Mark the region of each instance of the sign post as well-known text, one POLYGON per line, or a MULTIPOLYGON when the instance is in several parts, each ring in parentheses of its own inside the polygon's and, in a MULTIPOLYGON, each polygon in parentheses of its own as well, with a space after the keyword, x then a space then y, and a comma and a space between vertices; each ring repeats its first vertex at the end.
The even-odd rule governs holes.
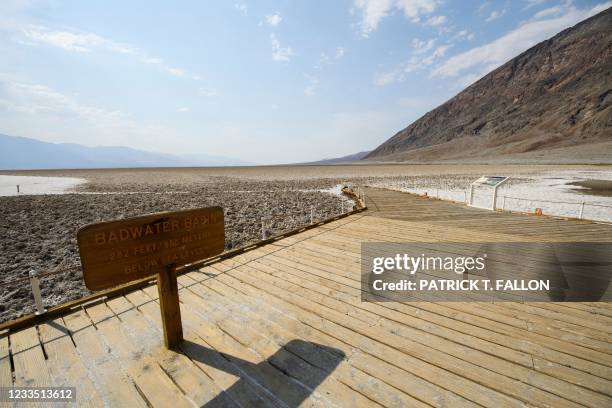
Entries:
POLYGON ((158 273, 157 278, 157 283, 160 307, 164 336, 164 342, 167 348, 172 348, 182 341, 183 337, 179 300, 178 287, 176 272, 172 266, 168 266, 165 270, 158 273))
POLYGON ((468 206, 479 208, 483 208, 479 206, 474 205, 474 190, 476 186, 493 187, 492 199, 492 203, 490 208, 484 208, 485 209, 489 209, 495 211, 496 207, 496 204, 498 188, 509 180, 509 177, 501 176, 483 176, 478 179, 470 184, 470 189, 468 206))
POLYGON ((94 291, 113 287, 139 279, 156 276, 159 296, 159 301, 164 334, 164 342, 167 348, 175 347, 183 339, 176 268, 219 254, 224 250, 225 237, 223 211, 221 207, 206 208, 163 213, 88 225, 78 230, 77 237, 85 284, 87 288, 94 291))

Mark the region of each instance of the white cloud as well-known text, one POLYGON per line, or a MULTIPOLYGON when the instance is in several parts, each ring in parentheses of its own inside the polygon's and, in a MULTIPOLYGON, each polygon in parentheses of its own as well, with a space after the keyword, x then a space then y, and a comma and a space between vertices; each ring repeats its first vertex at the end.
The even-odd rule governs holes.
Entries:
POLYGON ((145 57, 147 58, 143 58, 142 61, 143 62, 147 64, 154 64, 158 65, 163 63, 163 60, 159 58, 151 57, 145 57))
POLYGON ((507 11, 506 9, 500 10, 502 11, 493 10, 485 20, 487 22, 489 22, 499 18, 503 16, 507 11))
POLYGON ((537 5, 541 4, 547 1, 548 0, 524 0, 527 4, 525 8, 530 8, 537 5))
POLYGON ((30 135, 49 142, 67 142, 78 143, 90 146, 103 145, 111 146, 118 145, 155 150, 156 145, 167 147, 167 137, 177 136, 172 129, 163 129, 153 124, 151 120, 146 123, 139 123, 125 113, 120 111, 96 106, 90 103, 84 103, 73 95, 61 92, 46 85, 33 83, 20 78, 12 77, 0 73, 0 120, 6 133, 17 135, 30 135))
POLYGON ((426 15, 432 13, 436 8, 440 2, 439 0, 354 0, 354 4, 357 9, 361 10, 362 16, 360 24, 360 30, 362 35, 366 37, 372 32, 376 30, 381 20, 394 10, 402 11, 406 18, 414 22, 418 22, 422 15, 426 15))
POLYGON ((472 40, 475 38, 474 33, 472 33, 467 30, 462 30, 458 32, 457 32, 453 39, 455 41, 466 39, 471 41, 472 40))
POLYGON ((183 69, 168 67, 167 70, 170 74, 175 75, 173 76, 181 77, 185 75, 185 71, 183 69))
POLYGON ((435 39, 431 39, 427 41, 421 40, 420 40, 416 38, 412 40, 413 52, 413 53, 418 54, 422 54, 430 50, 434 45, 436 41, 435 39))
MULTIPOLYGON (((0 113, 8 112, 12 120, 21 115, 35 115, 37 124, 48 124, 49 119, 55 122, 84 124, 97 129, 123 128, 132 130, 139 127, 119 111, 109 110, 81 103, 71 96, 62 93, 45 85, 37 84, 9 79, 0 76, 0 113)), ((28 122, 27 118, 22 124, 28 122)))
POLYGON ((448 20, 446 16, 441 15, 439 16, 434 16, 428 19, 426 23, 428 25, 435 27, 441 26, 445 24, 448 20))
POLYGON ((321 52, 318 60, 314 67, 316 69, 320 69, 327 65, 331 64, 331 59, 325 52, 321 52))
POLYGON ((293 51, 290 47, 282 47, 279 41, 273 32, 270 37, 272 48, 272 60, 279 62, 285 62, 289 61, 291 56, 295 55, 293 51))
POLYGON ((76 33, 64 31, 54 31, 42 26, 37 26, 31 25, 21 29, 21 34, 31 42, 48 45, 61 48, 65 50, 76 52, 89 52, 96 48, 103 48, 110 51, 126 54, 136 54, 135 50, 126 45, 120 44, 91 33, 76 33))
POLYGON ((279 12, 277 12, 271 15, 266 15, 266 20, 267 24, 273 27, 275 27, 279 25, 282 20, 282 18, 279 12))
POLYGON ((241 14, 246 15, 248 14, 248 7, 246 3, 236 3, 234 6, 234 8, 240 12, 241 14))
POLYGON ((325 52, 321 52, 319 58, 317 62, 313 67, 318 70, 326 66, 333 64, 333 62, 338 60, 342 58, 346 52, 344 48, 339 46, 334 52, 333 57, 332 57, 325 52))
POLYGON ((413 56, 407 61, 401 64, 393 70, 389 72, 378 74, 375 76, 374 83, 379 86, 385 86, 397 82, 401 82, 405 80, 408 74, 412 72, 429 68, 435 62, 446 55, 446 53, 451 46, 450 43, 436 47, 429 55, 425 56, 417 52, 413 52, 413 56))
POLYGON ((560 14, 564 11, 564 8, 560 6, 556 6, 545 9, 544 9, 536 13, 533 18, 536 19, 540 19, 549 17, 554 16, 560 14))
POLYGON ((374 83, 379 86, 386 86, 391 84, 399 80, 400 80, 401 73, 402 74, 400 70, 389 71, 391 72, 382 73, 378 74, 375 76, 374 83))
POLYGON ((310 97, 314 95, 318 86, 320 80, 316 77, 308 74, 304 74, 304 76, 308 81, 308 85, 305 87, 304 92, 305 96, 310 97))
POLYGON ((474 79, 475 74, 478 77, 495 68, 532 46, 577 23, 611 6, 612 2, 607 2, 588 9, 578 9, 572 6, 568 7, 565 13, 555 18, 527 22, 490 43, 477 47, 451 57, 433 71, 431 76, 449 77, 464 73, 474 79), (465 73, 469 70, 474 70, 477 72, 465 73))
POLYGON ((217 96, 217 94, 216 90, 212 89, 200 88, 199 91, 201 94, 207 97, 213 97, 217 96))
POLYGON ((346 51, 345 48, 339 46, 339 47, 336 48, 336 51, 334 55, 334 58, 337 60, 341 59, 344 55, 346 51))
MULTIPOLYGON (((24 27, 12 27, 21 38, 17 38, 20 43, 32 46, 35 45, 45 45, 62 49, 66 51, 81 53, 86 53, 98 51, 115 53, 130 56, 145 64, 153 65, 157 65, 170 74, 176 76, 184 76, 188 73, 183 69, 169 66, 160 58, 147 55, 135 47, 117 42, 92 33, 62 31, 54 30, 44 26, 36 25, 28 25, 24 27)), ((194 75, 190 77, 196 81, 200 76, 194 75)))
POLYGON ((182 107, 177 109, 177 112, 182 113, 190 112, 190 108, 188 107, 182 107))

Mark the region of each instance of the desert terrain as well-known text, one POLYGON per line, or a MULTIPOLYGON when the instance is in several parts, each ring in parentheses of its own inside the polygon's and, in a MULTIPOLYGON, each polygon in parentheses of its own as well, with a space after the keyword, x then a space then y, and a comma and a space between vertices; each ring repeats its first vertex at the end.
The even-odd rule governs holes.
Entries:
MULTIPOLYGON (((224 208, 226 227, 226 249, 240 247, 261 239, 263 218, 268 236, 309 224, 312 206, 316 220, 322 220, 341 213, 343 197, 339 193, 339 184, 367 185, 400 189, 419 193, 438 190, 457 191, 462 197, 469 182, 484 174, 512 175, 514 185, 533 185, 545 194, 547 186, 538 184, 542 179, 564 179, 563 191, 576 201, 585 200, 600 202, 611 199, 605 191, 610 182, 599 182, 591 195, 589 187, 593 180, 611 180, 612 166, 565 165, 443 165, 357 164, 326 166, 263 166, 259 167, 66 170, 0 172, 0 176, 23 176, 26 181, 33 177, 70 177, 82 181, 65 191, 52 190, 50 194, 41 194, 41 187, 30 189, 28 184, 21 185, 19 194, 0 196, 0 229, 2 236, 0 243, 0 322, 33 312, 33 300, 27 277, 31 269, 43 272, 74 266, 78 267, 64 273, 43 278, 41 285, 45 305, 49 306, 87 295, 80 269, 76 236, 77 230, 85 224, 157 212, 218 205, 224 208)), ((530 191, 523 189, 524 194, 531 195, 530 191)), ((353 204, 346 202, 345 210, 353 204)))

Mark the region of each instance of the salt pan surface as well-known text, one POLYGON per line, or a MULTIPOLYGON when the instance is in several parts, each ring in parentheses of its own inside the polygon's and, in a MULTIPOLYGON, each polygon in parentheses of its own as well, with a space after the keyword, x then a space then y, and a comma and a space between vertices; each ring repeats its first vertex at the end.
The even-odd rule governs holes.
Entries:
POLYGON ((0 196, 30 195, 53 194, 62 194, 87 180, 81 178, 61 177, 24 176, 0 175, 0 196), (17 185, 19 185, 19 195, 17 192, 17 185))

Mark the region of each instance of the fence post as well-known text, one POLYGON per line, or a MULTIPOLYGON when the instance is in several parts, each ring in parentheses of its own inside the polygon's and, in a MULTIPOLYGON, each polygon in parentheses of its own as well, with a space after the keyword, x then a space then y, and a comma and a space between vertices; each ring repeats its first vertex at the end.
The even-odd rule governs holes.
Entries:
POLYGON ((310 220, 310 224, 314 224, 314 206, 311 206, 310 220))
POLYGON ((583 219, 583 214, 584 210, 585 202, 581 202, 579 217, 579 219, 583 219))
POLYGON ((261 217, 261 226, 262 240, 266 240, 267 238, 267 236, 265 228, 265 224, 264 217, 261 217))
POLYGON ((47 310, 44 308, 40 289, 40 281, 35 270, 30 270, 29 274, 32 291, 36 307, 35 315, 39 315, 44 314, 47 310))
POLYGON ((16 185, 17 191, 18 194, 20 191, 20 186, 18 185, 16 185))

